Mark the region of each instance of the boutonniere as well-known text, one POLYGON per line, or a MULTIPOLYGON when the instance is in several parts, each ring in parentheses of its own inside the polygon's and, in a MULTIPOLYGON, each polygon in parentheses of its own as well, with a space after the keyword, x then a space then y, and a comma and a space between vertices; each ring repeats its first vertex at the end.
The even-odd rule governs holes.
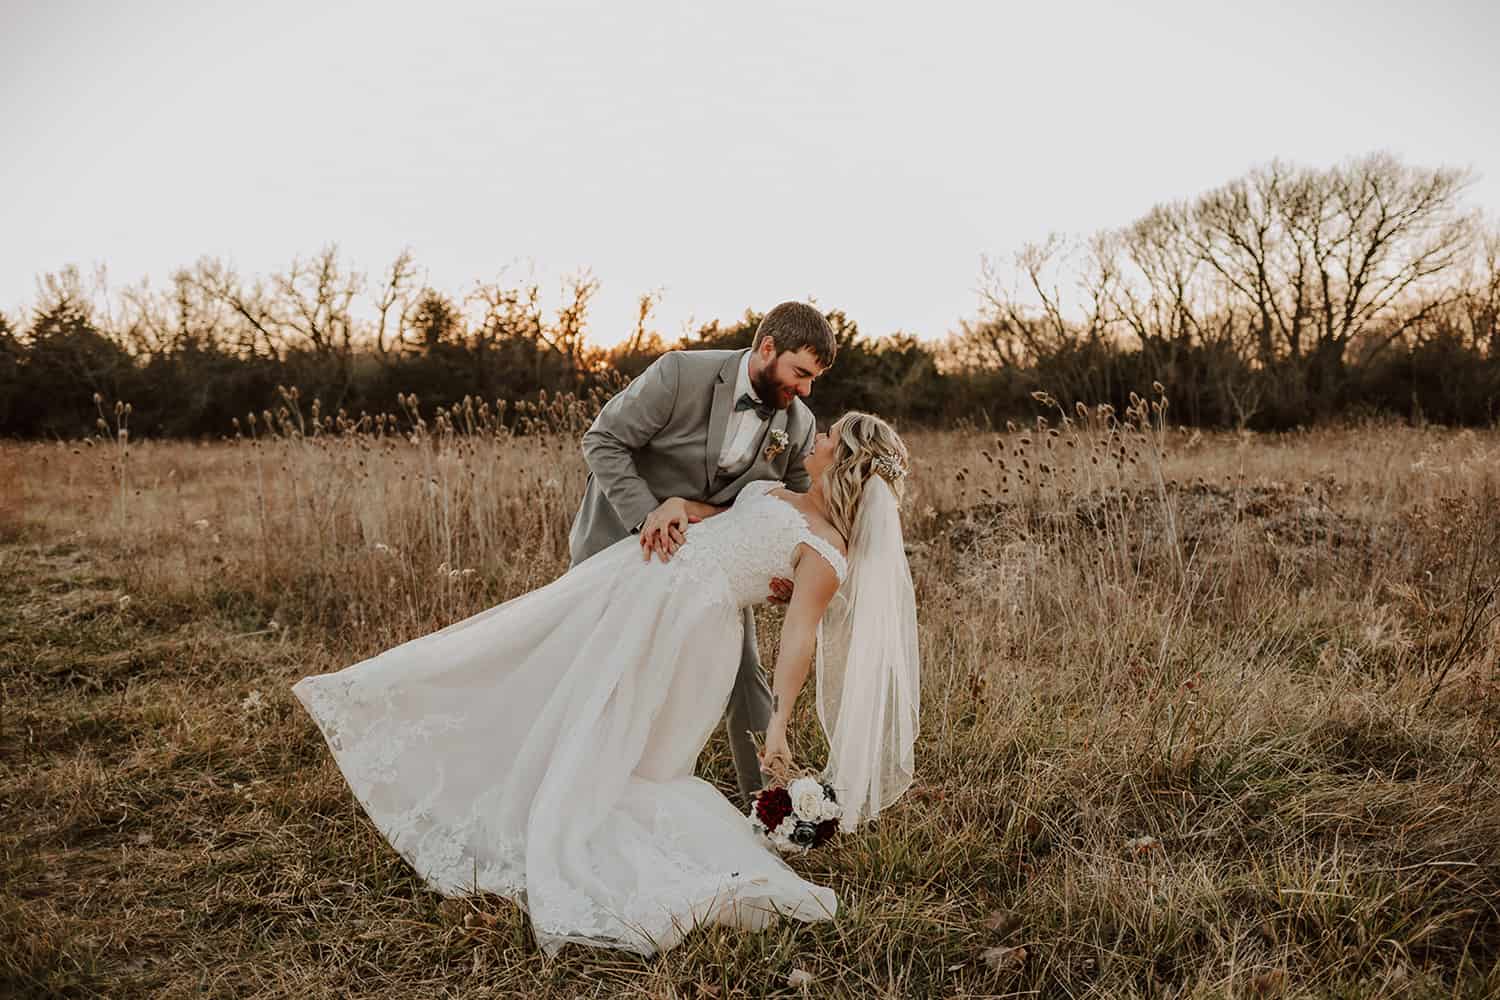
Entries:
POLYGON ((774 461, 776 457, 786 450, 790 442, 786 433, 779 429, 771 429, 768 435, 768 442, 763 454, 766 461, 774 461))

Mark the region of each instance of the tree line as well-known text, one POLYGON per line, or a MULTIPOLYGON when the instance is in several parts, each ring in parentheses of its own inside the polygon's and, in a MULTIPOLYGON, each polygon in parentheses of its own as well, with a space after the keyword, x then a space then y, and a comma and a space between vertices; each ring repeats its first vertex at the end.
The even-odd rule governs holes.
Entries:
MULTIPOLYGON (((1030 394, 1042 389, 1063 402, 1126 404, 1130 393, 1158 381, 1166 385, 1174 420, 1195 425, 1275 429, 1367 414, 1455 424, 1494 424, 1500 416, 1500 231, 1463 201, 1470 178, 1461 170, 1415 167, 1383 153, 1320 169, 1271 161, 1212 191, 1155 207, 1131 224, 1080 238, 1051 237, 1023 246, 1008 262, 984 261, 979 310, 940 339, 901 333, 869 337, 839 308, 825 312, 841 341, 837 364, 815 389, 816 410, 829 416, 850 408, 875 410, 905 424, 994 426, 1036 412, 1030 394)), ((409 252, 376 276, 356 272, 332 246, 273 275, 246 279, 220 260, 202 259, 155 288, 148 281, 114 294, 72 267, 39 279, 37 300, 24 316, 0 316, 0 435, 69 438, 87 432, 97 418, 95 396, 132 402, 132 430, 148 436, 214 436, 229 433, 235 419, 276 404, 279 386, 295 386, 328 414, 396 411, 399 394, 416 394, 423 407, 450 406, 466 398, 514 404, 548 394, 608 391, 666 350, 747 346, 761 314, 708 323, 672 342, 651 326, 656 295, 641 296, 637 321, 624 342, 606 349, 590 341, 590 306, 599 284, 586 272, 567 279, 560 307, 546 310, 535 282, 478 281, 457 297, 427 285, 409 252)))

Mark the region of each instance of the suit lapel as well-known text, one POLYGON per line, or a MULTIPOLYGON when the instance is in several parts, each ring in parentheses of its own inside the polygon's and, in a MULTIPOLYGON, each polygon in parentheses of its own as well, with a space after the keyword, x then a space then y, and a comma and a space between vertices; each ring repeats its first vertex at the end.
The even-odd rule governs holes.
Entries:
POLYGON ((740 363, 745 352, 741 351, 733 354, 720 369, 714 390, 706 442, 706 490, 712 491, 718 475, 718 460, 727 432, 727 426, 734 402, 733 395, 740 363))

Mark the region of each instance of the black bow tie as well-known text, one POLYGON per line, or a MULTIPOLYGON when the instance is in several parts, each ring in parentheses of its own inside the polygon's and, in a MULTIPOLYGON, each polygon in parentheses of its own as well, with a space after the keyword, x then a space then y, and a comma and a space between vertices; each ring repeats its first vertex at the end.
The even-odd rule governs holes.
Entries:
POLYGON ((739 397, 734 408, 736 412, 750 409, 754 409, 761 420, 768 420, 773 416, 775 409, 772 405, 758 401, 748 392, 739 397))

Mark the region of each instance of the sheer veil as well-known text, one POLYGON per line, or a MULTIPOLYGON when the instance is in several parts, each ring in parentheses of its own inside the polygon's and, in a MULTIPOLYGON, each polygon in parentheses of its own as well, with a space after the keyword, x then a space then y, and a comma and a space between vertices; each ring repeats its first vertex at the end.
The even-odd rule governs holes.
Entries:
POLYGON ((840 828, 849 832, 895 802, 911 784, 914 772, 914 746, 919 720, 919 658, 913 583, 906 557, 897 496, 881 475, 871 475, 864 485, 849 545, 849 572, 826 613, 818 635, 816 708, 830 748, 823 779, 833 786, 843 810, 840 828))

